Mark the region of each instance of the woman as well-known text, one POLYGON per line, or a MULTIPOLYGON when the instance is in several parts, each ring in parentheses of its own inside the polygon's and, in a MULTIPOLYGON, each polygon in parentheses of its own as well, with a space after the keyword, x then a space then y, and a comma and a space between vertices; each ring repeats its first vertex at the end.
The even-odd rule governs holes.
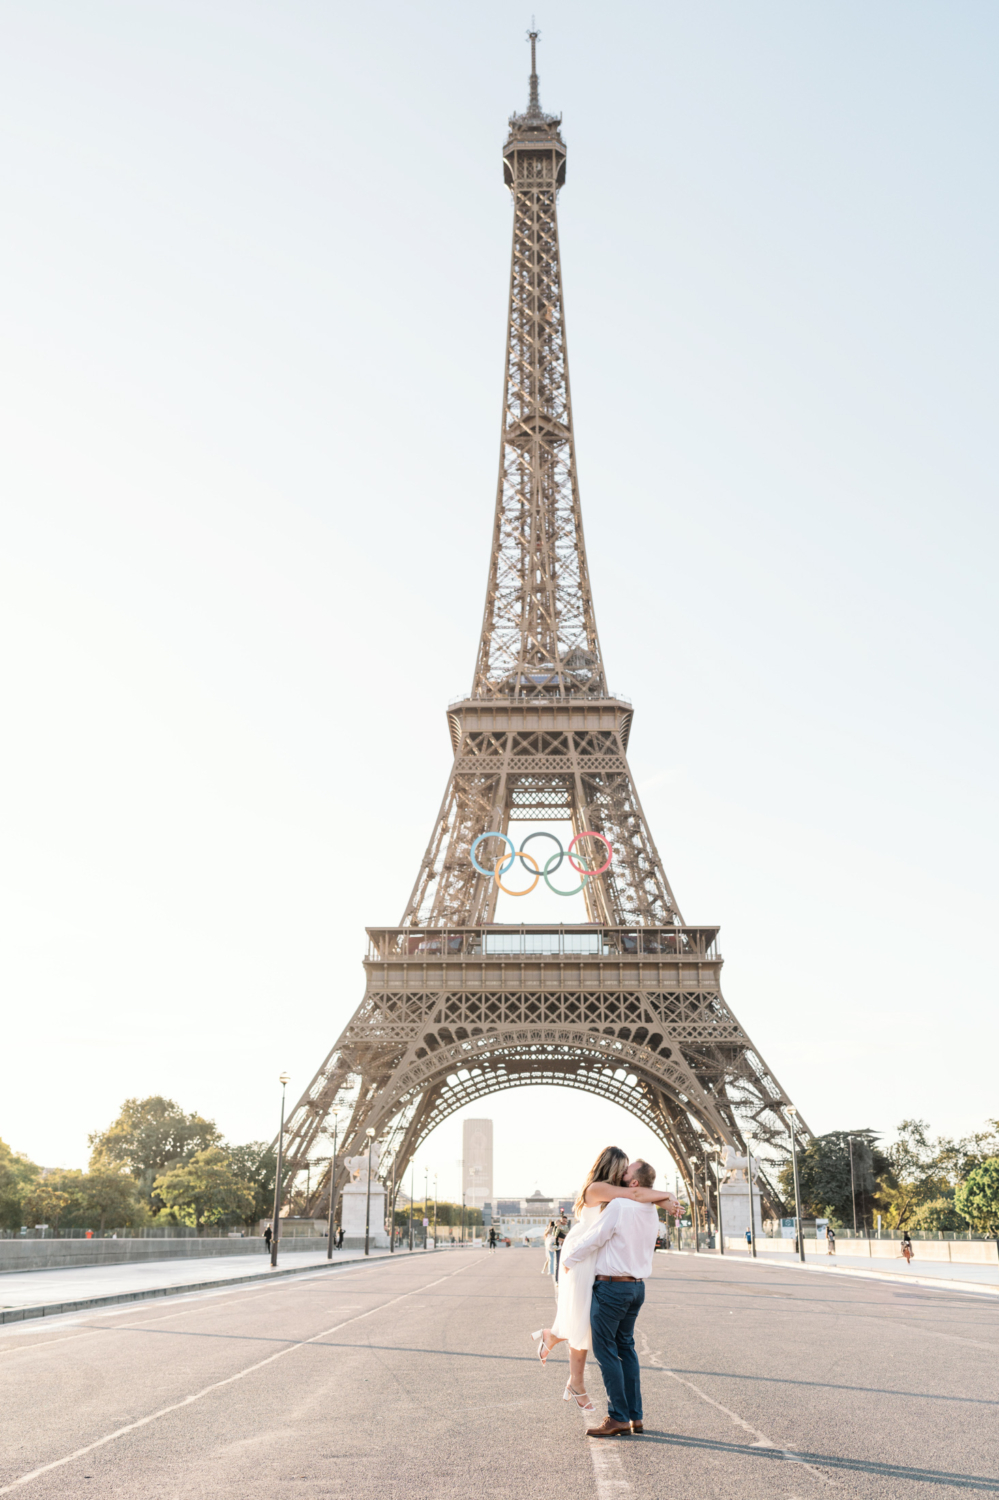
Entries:
MULTIPOLYGON (((574 1402, 584 1413, 595 1410, 585 1390, 585 1363, 590 1344, 590 1311, 596 1254, 595 1249, 592 1254, 559 1277, 556 1318, 552 1327, 538 1330, 531 1337, 538 1342, 538 1358, 545 1365, 549 1352, 560 1342, 567 1341, 569 1345, 569 1376, 563 1399, 574 1402)), ((654 1189, 622 1186, 630 1159, 618 1147, 607 1147, 596 1159, 574 1205, 576 1221, 563 1243, 563 1254, 570 1251, 574 1236, 580 1237, 592 1226, 605 1204, 617 1197, 628 1197, 640 1202, 655 1203, 673 1199, 672 1194, 654 1189)))
POLYGON ((554 1224, 551 1220, 546 1229, 544 1237, 544 1248, 545 1254, 544 1273, 554 1278, 556 1257, 554 1234, 554 1224))
POLYGON ((901 1251, 902 1254, 906 1260, 907 1266, 911 1263, 913 1256, 913 1248, 909 1232, 907 1230, 903 1232, 901 1251))

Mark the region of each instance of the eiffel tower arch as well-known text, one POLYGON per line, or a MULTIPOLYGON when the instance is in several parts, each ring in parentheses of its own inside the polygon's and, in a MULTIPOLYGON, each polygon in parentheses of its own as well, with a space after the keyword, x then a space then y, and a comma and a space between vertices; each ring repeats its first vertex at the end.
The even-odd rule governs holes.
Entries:
MULTIPOLYGON (((435 825, 399 927, 368 929, 365 997, 287 1120, 285 1146, 290 1182, 324 1159, 331 1110, 338 1110, 337 1193, 347 1175, 339 1162, 364 1150, 369 1128, 382 1141, 381 1176, 399 1181, 420 1143, 452 1113, 491 1093, 526 1085, 558 1084, 610 1099, 644 1122, 672 1153, 689 1190, 702 1199, 704 1147, 730 1145, 743 1154, 747 1135, 762 1165, 761 1196, 771 1214, 782 1207, 774 1174, 789 1152, 788 1097, 722 996, 718 928, 685 925, 643 812, 627 759, 633 706, 609 691, 595 620, 577 483, 556 204, 567 168, 560 120, 540 109, 534 33, 528 109, 511 118, 502 167, 513 201, 513 232, 501 456, 486 601, 471 693, 447 708, 454 762, 435 825), (533 878, 580 881, 587 922, 501 925, 494 920, 501 879, 533 878), (571 824, 577 875, 544 840, 515 864, 504 841, 519 822, 571 824)), ((319 1212, 330 1188, 329 1167, 309 1174, 308 1212, 319 1212)))

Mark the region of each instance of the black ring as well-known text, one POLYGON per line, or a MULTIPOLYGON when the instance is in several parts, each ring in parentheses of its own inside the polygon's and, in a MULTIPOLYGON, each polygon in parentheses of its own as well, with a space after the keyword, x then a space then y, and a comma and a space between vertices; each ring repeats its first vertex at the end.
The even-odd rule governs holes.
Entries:
MULTIPOLYGON (((544 830, 540 830, 523 839, 518 854, 522 854, 527 845, 534 837, 546 837, 552 840, 558 846, 559 854, 558 864, 553 867, 556 871, 560 868, 566 853, 558 837, 544 830)), ((522 865, 526 866, 522 859, 522 865)))

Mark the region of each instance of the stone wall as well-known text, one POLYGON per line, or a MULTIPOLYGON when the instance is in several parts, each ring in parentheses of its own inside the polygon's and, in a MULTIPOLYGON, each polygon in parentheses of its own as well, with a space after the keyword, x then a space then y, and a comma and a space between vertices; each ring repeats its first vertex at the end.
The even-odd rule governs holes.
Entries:
MULTIPOLYGON (((0 1240, 0 1273, 18 1271, 230 1256, 262 1255, 267 1252, 263 1238, 179 1238, 101 1239, 20 1239, 0 1240)), ((280 1254, 325 1249, 325 1238, 321 1236, 289 1236, 280 1240, 280 1254)))

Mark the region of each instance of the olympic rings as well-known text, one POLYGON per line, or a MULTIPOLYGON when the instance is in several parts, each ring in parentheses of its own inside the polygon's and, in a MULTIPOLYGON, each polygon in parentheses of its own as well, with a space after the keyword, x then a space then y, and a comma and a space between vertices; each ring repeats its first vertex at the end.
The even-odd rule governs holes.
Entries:
POLYGON ((567 853, 570 865, 578 873, 602 874, 609 866, 613 857, 613 849, 606 837, 598 832, 591 830, 576 835, 570 842, 567 853), (572 858, 572 847, 581 839, 586 837, 594 837, 600 840, 605 846, 608 852, 606 862, 597 869, 587 872, 580 869, 574 862, 572 858))
POLYGON ((478 836, 471 846, 470 861, 477 872, 496 881, 498 888, 509 895, 518 897, 532 893, 542 879, 554 894, 565 897, 574 896, 585 890, 593 876, 602 874, 610 867, 614 851, 608 839, 596 830, 588 830, 575 835, 565 850, 558 836, 540 829, 524 838, 519 850, 515 848, 510 838, 496 831, 489 831, 478 836), (518 858, 525 869, 533 868, 534 878, 532 884, 522 891, 511 890, 503 884, 502 876, 508 873, 518 858), (555 887, 549 877, 549 872, 558 870, 566 857, 570 865, 582 878, 580 886, 566 892, 555 887), (607 857, 602 865, 590 869, 591 857, 577 850, 577 857, 583 864, 576 863, 572 851, 587 837, 597 838, 607 849, 607 857), (491 838, 501 839, 509 852, 500 855, 492 868, 483 867, 476 858, 476 852, 481 843, 491 838), (557 845, 557 852, 549 856, 542 869, 534 856, 527 852, 526 845, 537 837, 548 838, 557 845))
POLYGON ((509 861, 506 865, 503 873, 507 873, 516 858, 516 853, 512 841, 506 836, 500 833, 492 832, 486 832, 481 835, 473 842, 470 852, 471 863, 479 873, 486 876, 493 877, 495 872, 491 869, 484 869, 476 860, 475 853, 478 846, 484 841, 493 837, 501 839, 506 843, 510 851, 509 861))
POLYGON ((494 875, 499 889, 511 896, 519 897, 532 893, 541 878, 541 874, 537 862, 532 855, 521 852, 518 853, 522 861, 530 860, 536 872, 533 883, 524 890, 519 892, 511 890, 504 886, 500 877, 504 856, 500 856, 497 860, 494 875))

